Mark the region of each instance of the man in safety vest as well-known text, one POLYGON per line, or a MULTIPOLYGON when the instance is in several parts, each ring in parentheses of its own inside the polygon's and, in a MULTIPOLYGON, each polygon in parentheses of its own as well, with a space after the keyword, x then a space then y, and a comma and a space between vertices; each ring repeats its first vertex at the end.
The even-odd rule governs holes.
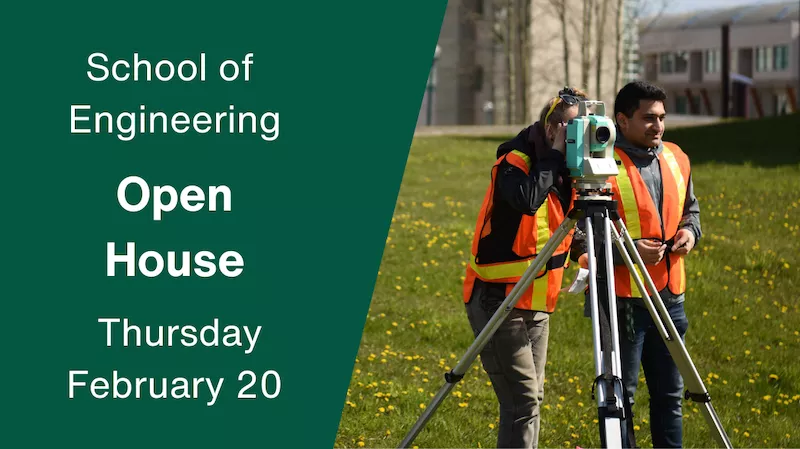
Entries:
MULTIPOLYGON (((619 212, 682 339, 689 326, 683 303, 686 286, 684 259, 701 237, 698 201, 694 194, 689 157, 676 145, 662 140, 665 129, 665 91, 641 80, 624 85, 616 97, 614 111, 617 127, 615 157, 619 162, 619 175, 610 179, 619 212)), ((643 368, 650 397, 650 422, 653 448, 682 448, 682 401, 683 380, 678 369, 659 334, 636 286, 618 252, 614 246, 615 286, 620 312, 620 346, 623 378, 631 408, 638 382, 640 363, 643 368)), ((579 231, 573 242, 571 258, 585 264, 585 240, 579 231)), ((629 441, 626 447, 635 447, 635 441, 629 441)))
MULTIPOLYGON (((491 172, 491 180, 479 213, 464 285, 464 300, 469 320, 476 337, 486 325, 547 241, 562 223, 572 204, 573 193, 565 158, 565 123, 578 115, 578 101, 586 100, 586 94, 576 89, 565 88, 545 105, 537 122, 521 131, 515 138, 500 145, 491 172)), ((500 403, 500 418, 497 448, 534 448, 538 446, 540 405, 543 399, 544 374, 549 332, 549 315, 555 310, 571 240, 568 236, 556 250, 536 279, 524 293, 506 319, 481 352, 481 360, 500 403)))

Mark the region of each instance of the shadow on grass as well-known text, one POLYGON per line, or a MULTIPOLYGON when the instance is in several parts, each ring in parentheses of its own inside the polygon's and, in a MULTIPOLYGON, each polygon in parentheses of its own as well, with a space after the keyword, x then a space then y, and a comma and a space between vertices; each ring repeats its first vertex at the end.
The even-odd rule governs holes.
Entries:
MULTIPOLYGON (((754 120, 730 120, 719 124, 685 127, 669 130, 669 122, 665 136, 666 140, 678 144, 690 157, 693 164, 711 163, 738 164, 750 164, 754 166, 771 167, 800 164, 800 112, 788 115, 754 120)), ((450 136, 454 138, 483 142, 494 147, 514 136, 450 136)))

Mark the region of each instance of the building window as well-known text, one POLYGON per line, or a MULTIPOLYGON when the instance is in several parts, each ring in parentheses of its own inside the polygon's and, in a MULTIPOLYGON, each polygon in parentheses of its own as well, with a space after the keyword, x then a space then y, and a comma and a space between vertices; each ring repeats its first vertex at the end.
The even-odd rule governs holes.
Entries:
POLYGON ((765 56, 764 47, 756 47, 756 72, 763 72, 765 67, 765 56))
POLYGON ((675 73, 686 73, 688 69, 688 53, 684 51, 682 52, 678 52, 674 53, 675 63, 675 73))
POLYGON ((685 95, 675 96, 675 110, 677 114, 688 114, 688 99, 685 95))
MULTIPOLYGON (((777 47, 756 47, 756 72, 768 72, 773 70, 773 57, 776 53, 775 48, 777 47)), ((788 64, 788 57, 787 62, 788 64)))
POLYGON ((680 52, 664 53, 659 54, 660 61, 659 65, 660 69, 660 73, 670 74, 673 73, 686 73, 688 70, 688 53, 684 51, 680 52))
POLYGON ((789 112, 789 107, 788 96, 784 93, 773 95, 774 104, 773 115, 785 115, 789 112))
POLYGON ((704 51, 705 67, 705 73, 718 73, 721 69, 721 52, 717 49, 710 49, 704 51))
POLYGON ((660 59, 659 63, 660 73, 666 74, 673 73, 673 54, 669 53, 660 53, 660 59))
POLYGON ((475 91, 480 91, 483 89, 484 79, 484 71, 483 66, 479 65, 475 67, 473 83, 473 87, 475 91))
POLYGON ((787 70, 789 66, 789 62, 788 58, 789 54, 788 49, 789 51, 788 45, 773 46, 773 64, 772 69, 776 71, 782 71, 787 70))

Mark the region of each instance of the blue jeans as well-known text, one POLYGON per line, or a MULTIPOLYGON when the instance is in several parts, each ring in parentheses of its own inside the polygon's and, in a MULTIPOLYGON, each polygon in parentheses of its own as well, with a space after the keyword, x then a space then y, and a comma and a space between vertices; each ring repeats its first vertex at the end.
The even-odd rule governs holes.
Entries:
MULTIPOLYGON (((622 308, 633 314, 633 336, 625 328, 625 319, 621 316, 620 347, 624 382, 632 407, 638 382, 640 362, 643 369, 650 397, 650 423, 653 448, 682 448, 682 395, 684 384, 679 371, 655 326, 647 309, 633 305, 622 308)), ((688 327, 688 321, 683 302, 667 307, 670 316, 683 341, 688 327)))

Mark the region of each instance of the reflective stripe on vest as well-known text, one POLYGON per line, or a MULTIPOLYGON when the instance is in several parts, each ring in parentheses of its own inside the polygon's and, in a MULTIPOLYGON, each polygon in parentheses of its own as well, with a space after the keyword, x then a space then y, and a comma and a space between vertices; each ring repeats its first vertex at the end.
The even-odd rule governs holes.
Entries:
MULTIPOLYGON (((487 281, 504 282, 521 277, 534 260, 535 255, 528 259, 512 262, 503 262, 492 264, 477 265, 476 261, 476 257, 473 253, 470 258, 470 264, 478 276, 487 281)), ((549 227, 549 218, 550 198, 548 197, 537 211, 535 217, 537 225, 536 238, 536 256, 540 253, 549 238, 551 234, 549 227)))
MULTIPOLYGON (((544 247, 564 218, 561 203, 557 195, 551 191, 533 216, 523 215, 516 232, 510 251, 521 259, 479 264, 480 256, 477 252, 479 241, 492 233, 492 218, 494 187, 497 166, 504 160, 528 174, 531 166, 531 159, 525 154, 517 150, 513 150, 497 160, 493 169, 492 183, 487 191, 478 219, 464 286, 464 301, 469 302, 475 278, 479 278, 486 282, 503 283, 507 284, 507 295, 544 247)), ((548 263, 551 269, 544 268, 537 274, 537 278, 531 283, 517 303, 515 307, 529 310, 554 311, 563 277, 564 263, 572 240, 569 235, 556 250, 548 263), (558 267, 552 266, 555 262, 562 265, 558 267)))
MULTIPOLYGON (((623 164, 616 179, 621 196, 621 202, 618 204, 623 207, 620 213, 631 238, 635 240, 641 238, 641 225, 639 213, 633 186, 628 174, 627 167, 623 164)), ((629 274, 629 280, 631 288, 632 297, 642 297, 632 274, 629 274)), ((638 264, 633 266, 644 283, 644 278, 638 264)), ((616 161, 622 161, 618 153, 615 150, 614 155, 616 161)))
POLYGON ((675 179, 678 190, 678 199, 679 203, 678 210, 682 212, 684 208, 685 200, 685 194, 687 187, 686 182, 683 176, 679 165, 672 150, 666 145, 664 145, 662 153, 667 164, 675 179))
MULTIPOLYGON (((619 212, 632 239, 651 238, 665 240, 673 238, 679 227, 683 212, 687 190, 687 180, 690 168, 688 159, 678 147, 670 143, 664 143, 663 150, 659 156, 659 163, 662 181, 662 209, 658 210, 636 166, 622 150, 615 149, 615 159, 621 161, 623 166, 617 177, 611 179, 612 185, 617 189, 619 196, 619 212)), ((685 292, 685 274, 683 257, 669 253, 658 265, 646 267, 659 291, 669 285, 671 293, 678 294, 685 292)), ((625 297, 643 297, 635 283, 632 274, 623 266, 615 269, 617 273, 617 290, 619 295, 625 297)), ((641 273, 637 265, 636 270, 641 273)))

